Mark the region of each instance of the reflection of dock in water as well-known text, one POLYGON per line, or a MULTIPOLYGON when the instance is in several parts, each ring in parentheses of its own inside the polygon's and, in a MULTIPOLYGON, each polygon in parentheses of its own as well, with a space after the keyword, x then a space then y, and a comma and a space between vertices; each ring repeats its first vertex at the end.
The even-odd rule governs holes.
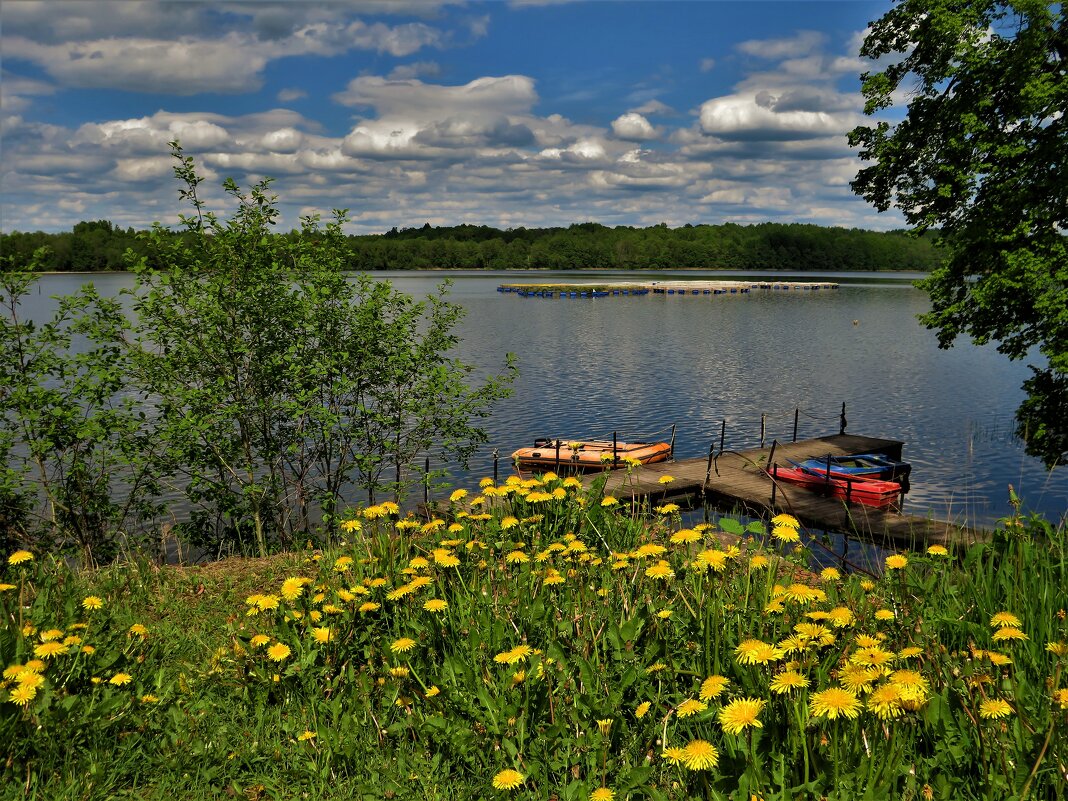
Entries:
MULTIPOLYGON (((854 503, 850 504, 780 481, 775 483, 764 471, 770 457, 781 466, 793 461, 837 455, 881 452, 894 459, 901 459, 902 441, 840 434, 825 437, 775 444, 774 457, 770 448, 723 452, 712 458, 698 458, 640 466, 629 470, 615 470, 608 473, 605 494, 634 502, 648 501, 656 505, 685 496, 696 497, 719 509, 728 510, 740 509, 754 517, 784 512, 794 515, 808 528, 839 531, 879 544, 891 546, 920 548, 930 544, 958 545, 973 541, 983 536, 981 532, 953 523, 854 503), (670 483, 662 484, 658 481, 665 474, 674 478, 670 483)), ((596 474, 583 479, 588 484, 603 474, 596 474)))
POLYGON ((754 290, 792 292, 807 292, 838 289, 839 284, 830 282, 762 281, 674 280, 669 281, 560 283, 509 283, 498 286, 497 291, 503 293, 513 293, 522 297, 563 298, 595 298, 615 296, 642 296, 651 295, 676 296, 697 296, 731 294, 747 294, 754 290))

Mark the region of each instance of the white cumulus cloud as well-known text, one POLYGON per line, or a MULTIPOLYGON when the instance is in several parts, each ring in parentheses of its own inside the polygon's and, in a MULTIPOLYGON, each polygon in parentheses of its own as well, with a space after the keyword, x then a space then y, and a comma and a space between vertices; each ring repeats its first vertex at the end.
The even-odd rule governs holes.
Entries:
POLYGON ((627 112, 612 121, 611 128, 616 137, 626 140, 635 141, 640 141, 658 138, 658 132, 654 127, 643 115, 636 112, 627 112))

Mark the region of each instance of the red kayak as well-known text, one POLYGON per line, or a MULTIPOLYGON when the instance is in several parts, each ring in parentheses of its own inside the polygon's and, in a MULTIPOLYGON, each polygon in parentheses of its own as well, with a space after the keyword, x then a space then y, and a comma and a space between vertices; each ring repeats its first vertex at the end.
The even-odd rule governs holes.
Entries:
POLYGON ((786 468, 775 466, 770 474, 773 479, 797 485, 815 492, 824 493, 836 498, 875 507, 884 508, 895 504, 901 498, 902 488, 901 483, 867 478, 862 479, 841 477, 832 474, 829 479, 825 475, 817 475, 795 468, 786 468))

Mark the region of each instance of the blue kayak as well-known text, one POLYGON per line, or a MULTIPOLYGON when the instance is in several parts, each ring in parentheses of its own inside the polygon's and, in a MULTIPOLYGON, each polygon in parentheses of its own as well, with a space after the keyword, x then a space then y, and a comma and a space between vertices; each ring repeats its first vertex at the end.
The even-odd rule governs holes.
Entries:
POLYGON ((845 456, 830 456, 822 458, 814 458, 799 462, 790 462, 798 468, 813 475, 826 476, 829 465, 831 477, 861 477, 892 481, 902 481, 907 479, 911 471, 911 464, 891 459, 882 454, 869 453, 845 456))

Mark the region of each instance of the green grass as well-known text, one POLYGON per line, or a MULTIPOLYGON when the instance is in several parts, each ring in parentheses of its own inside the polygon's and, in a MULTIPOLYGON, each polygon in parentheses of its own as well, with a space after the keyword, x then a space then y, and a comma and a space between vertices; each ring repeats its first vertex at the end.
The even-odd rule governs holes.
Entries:
POLYGON ((721 529, 683 529, 677 514, 631 513, 556 478, 483 490, 487 508, 451 506, 436 523, 399 518, 384 507, 354 513, 346 544, 263 559, 233 559, 197 568, 158 567, 140 562, 80 573, 42 556, 2 567, 0 661, 5 668, 26 664, 46 642, 68 643, 65 652, 46 657, 34 695, 23 704, 11 700, 27 670, 9 669, 0 692, 0 741, 11 744, 0 781, 0 797, 62 799, 195 797, 227 799, 532 798, 586 799, 603 786, 618 799, 816 799, 1064 799, 1068 747, 1066 682, 1068 575, 1064 533, 1039 520, 1015 521, 958 559, 916 552, 878 578, 808 574, 808 557, 782 528, 776 540, 762 525, 721 520, 721 529), (857 693, 857 716, 828 720, 812 702, 818 692, 849 682, 851 664, 889 659, 857 693), (763 701, 753 725, 729 733, 719 715, 733 700, 763 701), (809 686, 778 695, 771 682, 788 669, 798 672, 809 686), (1020 635, 999 635, 990 618, 1003 611, 1021 618, 1020 635), (715 767, 701 771, 691 756, 702 740, 716 751, 715 767), (729 680, 723 694, 699 701, 704 680, 716 674, 729 680), (515 790, 494 789, 493 778, 508 768, 524 777, 515 790), (872 694, 881 688, 900 697, 877 713, 872 694), (984 719, 995 699, 1008 703, 1009 713, 984 719), (430 597, 447 602, 440 612, 423 608, 430 597), (87 595, 102 598, 102 609, 84 608, 87 595))

